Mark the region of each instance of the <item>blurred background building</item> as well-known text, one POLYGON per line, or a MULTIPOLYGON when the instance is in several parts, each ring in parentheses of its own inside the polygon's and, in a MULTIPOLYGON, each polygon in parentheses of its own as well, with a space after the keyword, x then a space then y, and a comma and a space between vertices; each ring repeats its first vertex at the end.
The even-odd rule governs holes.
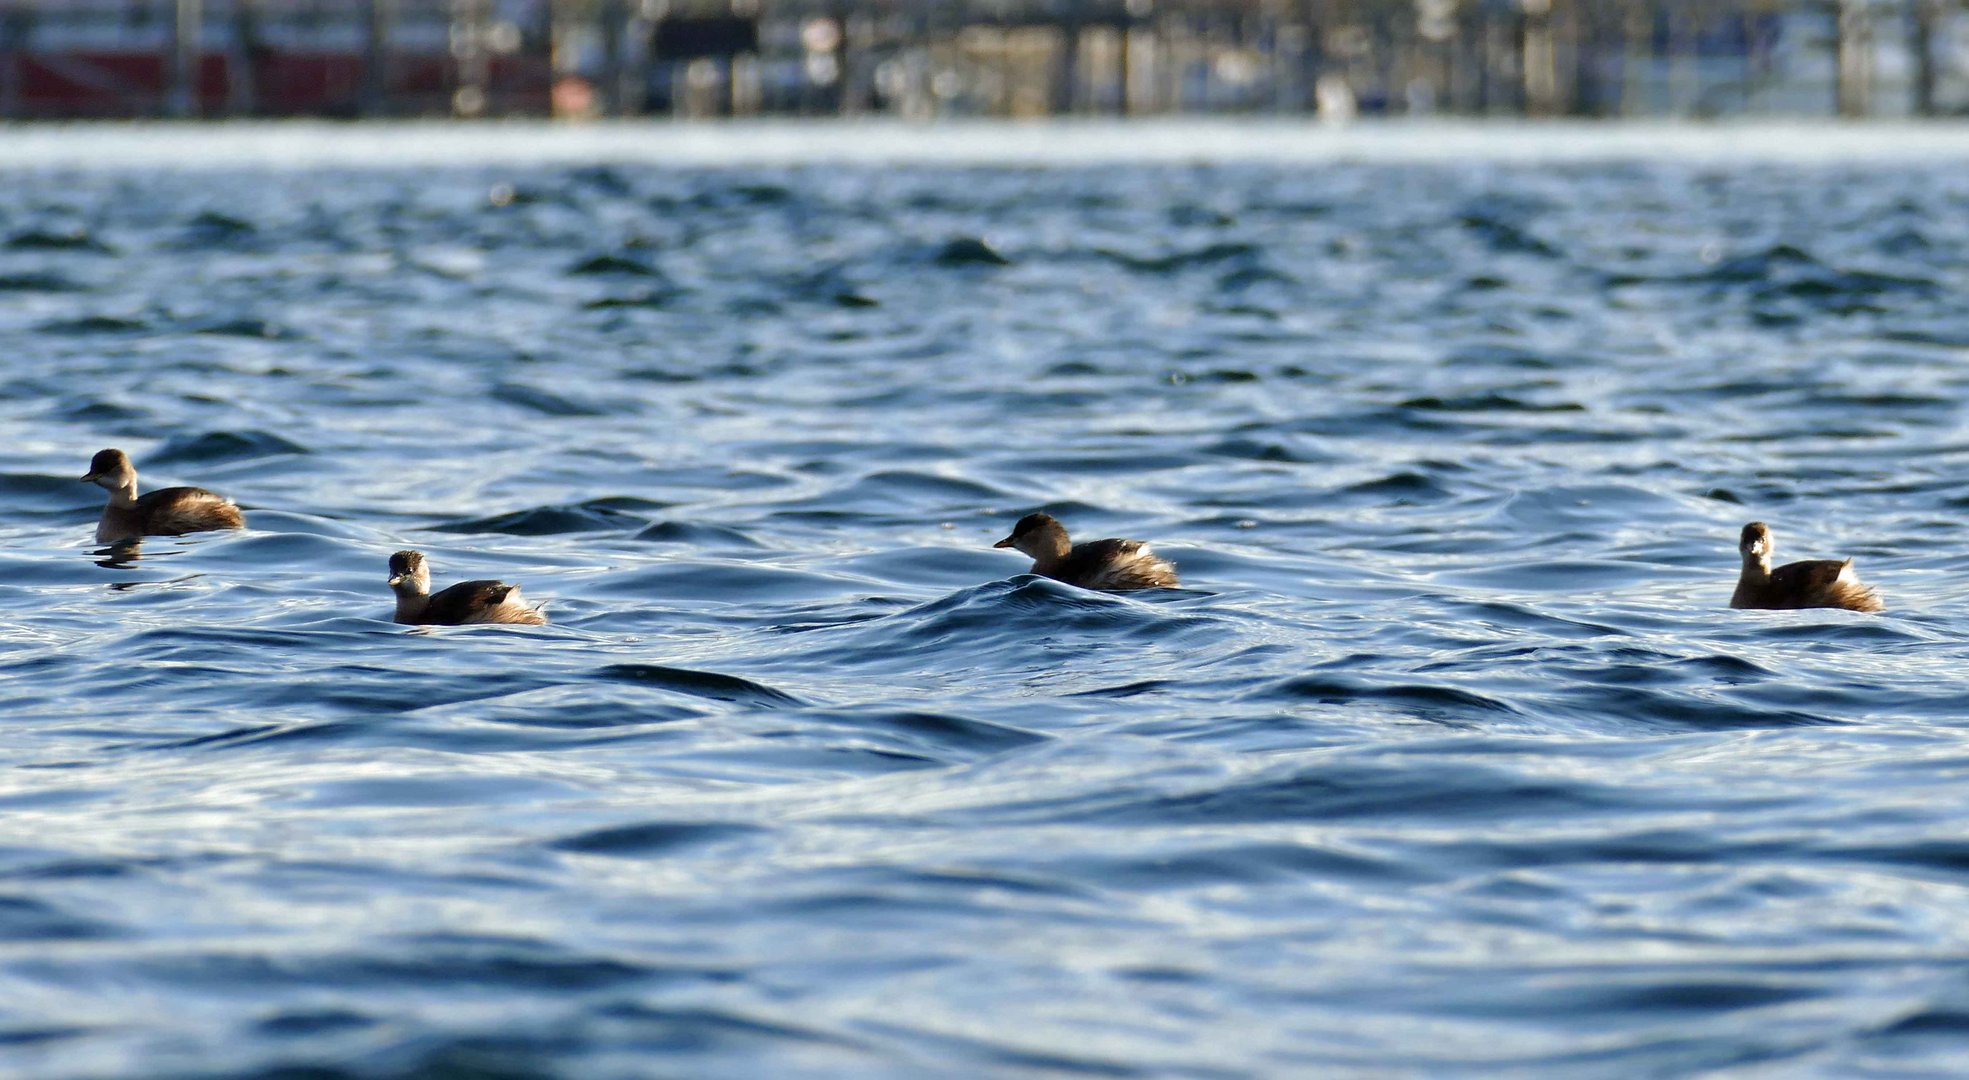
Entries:
POLYGON ((1738 114, 1969 115, 1969 0, 0 0, 0 118, 327 116, 855 115, 942 116, 1144 115, 1168 113, 1316 114, 1338 119, 1361 114, 1696 117, 1738 114))

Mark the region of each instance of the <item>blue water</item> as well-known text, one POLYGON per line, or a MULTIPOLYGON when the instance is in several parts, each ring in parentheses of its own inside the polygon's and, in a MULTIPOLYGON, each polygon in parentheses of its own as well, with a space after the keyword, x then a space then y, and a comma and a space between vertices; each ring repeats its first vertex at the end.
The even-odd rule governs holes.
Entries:
POLYGON ((1969 621, 1960 611, 1969 465, 1969 168, 1932 164, 1444 161, 1432 163, 667 168, 648 164, 167 170, 103 163, 8 172, 0 231, 0 1072, 33 1077, 1390 1076, 1938 1075, 1957 1069, 1969 1032, 1969 621), (248 531, 148 541, 134 562, 89 543, 101 493, 74 480, 103 446, 130 450, 147 486, 197 482, 238 499, 248 531), (1105 596, 1034 578, 994 542, 1029 510, 1048 509, 1081 537, 1144 537, 1182 566, 1183 590, 1105 596), (1783 557, 1855 556, 1889 613, 1728 611, 1741 524, 1770 521, 1783 557), (429 553, 438 582, 502 576, 547 605, 551 626, 408 630, 388 622, 387 555, 409 545, 429 553))

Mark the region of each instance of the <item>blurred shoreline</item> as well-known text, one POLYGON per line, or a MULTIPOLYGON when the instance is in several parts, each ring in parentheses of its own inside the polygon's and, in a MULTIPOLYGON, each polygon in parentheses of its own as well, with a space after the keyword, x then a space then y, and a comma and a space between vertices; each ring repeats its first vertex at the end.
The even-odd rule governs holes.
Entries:
POLYGON ((945 121, 926 123, 885 120, 604 121, 578 125, 543 121, 389 121, 91 122, 0 125, 0 171, 55 168, 361 168, 365 167, 608 164, 672 167, 923 164, 998 166, 1240 162, 1310 164, 1370 162, 1564 163, 1602 161, 1856 164, 1969 160, 1969 125, 1938 121, 1731 120, 1718 122, 1458 120, 1370 120, 1335 126, 1308 120, 1173 118, 1136 120, 945 121))
POLYGON ((878 116, 902 118, 1209 115, 1604 118, 1836 115, 1848 118, 1969 115, 1969 14, 1957 0, 1299 0, 318 0, 0 0, 0 117, 25 119, 283 117, 363 118, 878 116))

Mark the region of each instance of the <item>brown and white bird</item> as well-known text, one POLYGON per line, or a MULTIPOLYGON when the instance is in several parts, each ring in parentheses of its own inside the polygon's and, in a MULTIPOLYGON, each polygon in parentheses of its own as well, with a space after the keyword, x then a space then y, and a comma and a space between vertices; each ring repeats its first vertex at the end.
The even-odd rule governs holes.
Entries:
POLYGON ((152 535, 175 536, 193 532, 243 528, 244 520, 236 505, 224 497, 203 488, 185 486, 160 489, 138 497, 137 472, 125 452, 115 448, 102 450, 93 456, 88 473, 79 479, 100 486, 110 494, 94 537, 98 543, 115 543, 152 535))
POLYGON ((1009 536, 993 545, 997 548, 1014 548, 1034 558, 1030 572, 1084 588, 1109 591, 1175 587, 1179 584, 1175 566, 1152 552, 1149 543, 1135 540, 1109 538, 1072 545, 1064 527, 1048 514, 1034 513, 1020 519, 1009 536))
POLYGON ((413 550, 402 550, 390 556, 388 583, 396 595, 395 623, 420 625, 455 625, 493 623, 539 625, 548 621, 539 609, 524 603, 519 586, 493 580, 475 580, 458 583, 431 595, 429 570, 423 553, 413 550))
POLYGON ((1743 569, 1729 606, 1741 609, 1794 609, 1828 607, 1878 613, 1886 609, 1874 590, 1861 582, 1852 567, 1852 559, 1799 561, 1772 569, 1771 562, 1775 544, 1770 528, 1762 521, 1744 525, 1740 539, 1743 569))

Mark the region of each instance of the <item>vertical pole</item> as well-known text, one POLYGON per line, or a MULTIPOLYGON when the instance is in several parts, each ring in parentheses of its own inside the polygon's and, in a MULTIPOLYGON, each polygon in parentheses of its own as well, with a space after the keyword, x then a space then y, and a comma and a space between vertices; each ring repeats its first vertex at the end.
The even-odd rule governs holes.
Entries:
POLYGON ((1423 7, 1412 3, 1396 7, 1398 14, 1390 29, 1403 58, 1402 95, 1404 111, 1439 112, 1446 103, 1447 93, 1446 67, 1437 26, 1432 22, 1425 24, 1423 7))
POLYGON ((260 52, 258 25, 258 0, 233 0, 231 45, 227 59, 228 113, 236 117, 252 115, 256 110, 257 82, 257 63, 260 52))
POLYGON ((1522 116, 1526 112, 1524 54, 1524 17, 1516 8, 1496 12, 1492 26, 1494 65, 1498 99, 1505 109, 1513 115, 1522 116))
POLYGON ((1840 116, 1850 118, 1864 117, 1868 112, 1871 75, 1871 27, 1865 0, 1838 0, 1836 51, 1837 74, 1835 92, 1837 111, 1840 116))
POLYGON ((170 75, 167 110, 171 116, 178 118, 192 118, 199 112, 199 71, 201 56, 202 0, 176 0, 172 29, 170 75))
POLYGON ((1590 60, 1598 43, 1594 35, 1594 23, 1590 0, 1566 0, 1559 7, 1557 43, 1561 112, 1570 115, 1592 115, 1596 113, 1597 73, 1590 60))
POLYGON ((1159 72, 1159 108, 1174 113, 1183 113, 1185 105, 1184 91, 1192 56, 1192 19, 1188 4, 1179 4, 1173 14, 1162 19, 1167 39, 1160 53, 1165 60, 1159 72))
POLYGON ((1303 29, 1295 22, 1291 8, 1283 8, 1270 20, 1268 28, 1269 40, 1265 68, 1266 78, 1270 85, 1270 109, 1276 115, 1289 115, 1298 111, 1297 65, 1304 48, 1303 29))
POLYGON ((1136 73, 1133 55, 1137 20, 1132 11, 1126 11, 1117 22, 1115 78, 1117 86, 1118 115, 1127 116, 1134 112, 1134 97, 1132 89, 1136 73))
POLYGON ((606 116, 621 116, 624 111, 625 86, 623 56, 623 32, 626 15, 623 0, 601 0, 598 5, 599 33, 602 66, 599 78, 597 104, 600 114, 606 116))
POLYGON ((395 0, 368 0, 364 10, 364 34, 365 58, 361 108, 361 114, 371 117, 386 115, 392 110, 389 97, 391 76, 391 42, 395 0))
POLYGON ((1272 71, 1276 89, 1275 107, 1280 113, 1295 114, 1304 111, 1307 97, 1304 84, 1305 56, 1308 46, 1308 36, 1305 26, 1293 20, 1294 13, 1288 8, 1283 14, 1275 32, 1275 53, 1272 71))
POLYGON ((490 58, 486 42, 488 15, 486 0, 453 0, 450 39, 457 72, 456 83, 452 104, 454 114, 463 117, 476 117, 484 114, 489 105, 490 58))
POLYGON ((1935 90, 1937 79, 1934 39, 1937 25, 1941 19, 1944 0, 1914 0, 1910 12, 1910 43, 1914 75, 1912 89, 1914 114, 1923 117, 1933 117, 1937 111, 1935 90))
POLYGON ((623 71, 617 106, 623 116, 640 115, 646 111, 651 63, 651 45, 655 14, 655 5, 638 1, 630 4, 624 18, 624 38, 623 71))
POLYGON ((867 57, 878 38, 883 24, 878 15, 850 10, 856 6, 841 0, 835 0, 826 8, 841 30, 841 39, 838 49, 838 112, 842 115, 855 115, 868 111, 872 106, 872 84, 868 75, 867 57))
POLYGON ((1848 55, 1853 49, 1853 21, 1851 17, 1851 4, 1845 0, 1833 0, 1833 116, 1851 116, 1851 93, 1847 87, 1851 74, 1851 62, 1848 55))
POLYGON ((1173 111, 1180 114, 1201 111, 1199 103, 1208 101, 1214 77, 1206 60, 1209 52, 1212 29, 1210 13, 1204 5, 1191 0, 1183 5, 1182 17, 1179 21, 1179 48, 1180 62, 1173 71, 1170 92, 1173 111))
POLYGON ((1300 57, 1300 84, 1303 88, 1303 107, 1310 115, 1319 113, 1319 80, 1327 71, 1327 31, 1331 6, 1318 0, 1306 0, 1300 11, 1300 20, 1305 26, 1305 50, 1300 57))
POLYGON ((1641 115, 1647 110, 1649 84, 1655 64, 1653 42, 1656 13, 1645 0, 1624 0, 1622 19, 1625 42, 1622 64, 1621 114, 1630 117, 1641 115))
POLYGON ((1493 54, 1494 13, 1484 8, 1474 8, 1468 16, 1468 33, 1473 109, 1474 114, 1487 116, 1495 113, 1504 99, 1500 86, 1500 78, 1493 54))
POLYGON ((1671 24, 1667 38, 1669 53, 1669 77, 1671 106, 1676 115, 1685 117, 1694 114, 1700 106, 1702 94, 1698 50, 1705 15, 1699 0, 1684 0, 1670 9, 1671 24))
POLYGON ((1453 16, 1453 29, 1450 84, 1454 87, 1452 98, 1456 112, 1466 115, 1481 114, 1484 110, 1483 77, 1480 42, 1481 24, 1478 14, 1467 5, 1460 5, 1453 16))
POLYGON ((1544 117, 1552 115, 1556 91, 1555 62, 1550 21, 1550 0, 1521 0, 1522 19, 1518 43, 1525 114, 1544 117))
POLYGON ((1746 114, 1750 113, 1754 104, 1758 81, 1758 59, 1760 45, 1756 14, 1746 5, 1739 9, 1737 17, 1742 45, 1741 67, 1742 107, 1746 114))
POLYGON ((14 2, 0 3, 0 118, 17 119, 23 115, 23 104, 21 99, 22 61, 33 26, 34 16, 27 7, 25 0, 14 0, 14 2))
POLYGON ((1593 91, 1592 71, 1584 58, 1590 49, 1586 0, 1564 0, 1556 6, 1554 33, 1554 71, 1557 93, 1556 108, 1561 115, 1580 115, 1588 112, 1589 99, 1593 91))
POLYGON ((1081 98, 1079 90, 1080 76, 1080 56, 1083 40, 1081 29, 1082 14, 1076 5, 1059 24, 1054 44, 1056 50, 1050 112, 1056 115, 1065 115, 1076 111, 1081 98))

